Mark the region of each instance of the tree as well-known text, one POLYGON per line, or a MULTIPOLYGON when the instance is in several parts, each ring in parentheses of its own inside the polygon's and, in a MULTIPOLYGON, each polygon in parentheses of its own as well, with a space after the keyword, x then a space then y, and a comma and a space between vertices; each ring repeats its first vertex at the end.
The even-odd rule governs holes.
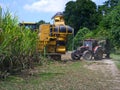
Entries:
POLYGON ((109 12, 111 12, 113 8, 117 6, 120 1, 118 0, 107 0, 109 1, 105 1, 104 4, 99 6, 99 11, 103 13, 101 14, 107 15, 105 14, 109 14, 109 12))
POLYGON ((119 6, 115 6, 113 10, 107 15, 104 17, 100 25, 102 25, 100 26, 104 28, 104 30, 106 30, 109 34, 109 38, 110 38, 112 42, 115 47, 120 47, 120 41, 119 43, 120 37, 120 4, 117 5, 119 6))
POLYGON ((75 2, 71 1, 67 3, 66 6, 64 13, 64 16, 66 23, 67 24, 73 27, 75 26, 75 23, 72 22, 75 22, 75 17, 76 19, 75 14, 75 2))
POLYGON ((66 4, 65 10, 64 12, 66 23, 71 26, 75 29, 75 35, 79 29, 85 27, 90 28, 88 29, 92 29, 91 30, 96 28, 98 23, 96 13, 97 13, 96 8, 96 4, 90 0, 77 0, 75 1, 71 1, 66 4))
POLYGON ((37 26, 39 29, 39 25, 47 23, 48 22, 43 21, 45 20, 41 20, 37 22, 37 26))

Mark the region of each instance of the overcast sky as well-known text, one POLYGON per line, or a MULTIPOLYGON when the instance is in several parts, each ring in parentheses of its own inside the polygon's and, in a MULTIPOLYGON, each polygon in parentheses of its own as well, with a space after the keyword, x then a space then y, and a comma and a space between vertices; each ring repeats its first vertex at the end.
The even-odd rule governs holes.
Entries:
MULTIPOLYGON (((65 4, 69 1, 76 1, 74 0, 0 0, 0 5, 4 10, 5 12, 6 7, 9 8, 9 9, 13 15, 14 15, 14 14, 18 16, 20 22, 24 21, 29 22, 38 22, 40 20, 45 20, 47 22, 51 22, 51 17, 57 12, 62 12, 64 10, 65 6, 65 4)), ((91 0, 93 1, 98 5, 102 5, 106 0, 91 0)))

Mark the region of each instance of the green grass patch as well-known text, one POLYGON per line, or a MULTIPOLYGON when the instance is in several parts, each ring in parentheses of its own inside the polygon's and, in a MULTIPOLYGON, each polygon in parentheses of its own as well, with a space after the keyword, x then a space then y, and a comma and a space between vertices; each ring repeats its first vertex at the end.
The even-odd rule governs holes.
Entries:
MULTIPOLYGON (((67 77, 72 73, 78 72, 78 69, 79 71, 82 67, 83 63, 78 61, 79 62, 65 62, 67 63, 59 62, 54 62, 48 65, 43 66, 39 66, 36 68, 38 71, 38 72, 33 74, 33 75, 24 76, 23 74, 23 76, 19 75, 9 76, 6 80, 2 81, 0 81, 0 90, 35 90, 40 89, 39 86, 43 87, 41 88, 46 88, 45 85, 50 84, 52 84, 49 82, 55 82, 55 80, 59 80, 59 78, 66 77, 67 77), (32 88, 27 88, 27 87, 31 87, 32 88)), ((49 88, 49 87, 50 86, 46 87, 49 88)))
POLYGON ((120 54, 111 54, 111 57, 115 62, 119 70, 120 68, 120 54))
POLYGON ((27 73, 27 70, 24 74, 24 71, 22 77, 21 75, 9 76, 10 77, 3 81, 0 81, 0 90, 97 90, 111 90, 109 89, 103 88, 101 83, 99 83, 101 79, 102 83, 105 77, 106 78, 99 70, 96 74, 94 71, 93 71, 84 67, 85 64, 90 65, 90 62, 80 61, 70 62, 72 61, 62 62, 56 62, 56 61, 51 63, 50 64, 36 67, 33 71, 33 72, 36 72, 31 75, 28 74, 27 76, 25 75, 23 75, 27 73))

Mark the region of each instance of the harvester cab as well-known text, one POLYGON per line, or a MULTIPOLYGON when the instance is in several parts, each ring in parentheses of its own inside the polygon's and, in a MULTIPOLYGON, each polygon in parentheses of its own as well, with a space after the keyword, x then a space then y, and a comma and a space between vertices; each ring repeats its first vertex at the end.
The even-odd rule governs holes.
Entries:
POLYGON ((59 12, 57 13, 51 18, 54 19, 54 25, 57 26, 61 25, 65 25, 64 16, 63 18, 63 13, 59 12))
POLYGON ((18 26, 30 29, 32 31, 38 31, 37 24, 38 23, 30 22, 22 22, 18 24, 20 25, 18 26))
POLYGON ((38 48, 39 52, 45 55, 52 57, 53 59, 60 60, 61 58, 61 54, 65 54, 66 52, 67 37, 69 34, 73 34, 73 28, 69 27, 71 26, 65 25, 64 17, 63 19, 63 13, 59 12, 55 14, 52 18, 54 21, 55 22, 51 25, 52 24, 44 24, 40 25, 39 30, 40 31, 39 34, 39 39, 38 48))

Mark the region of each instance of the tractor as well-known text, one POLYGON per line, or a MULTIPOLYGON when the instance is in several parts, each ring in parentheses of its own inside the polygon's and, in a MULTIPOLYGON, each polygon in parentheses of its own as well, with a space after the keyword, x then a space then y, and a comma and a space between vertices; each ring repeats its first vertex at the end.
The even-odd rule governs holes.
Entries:
POLYGON ((71 58, 74 60, 79 60, 82 56, 83 58, 83 59, 87 60, 91 60, 93 58, 96 60, 101 60, 103 57, 104 50, 100 44, 99 46, 98 40, 92 39, 87 39, 83 41, 83 46, 77 48, 77 50, 73 51, 71 54, 71 58))

